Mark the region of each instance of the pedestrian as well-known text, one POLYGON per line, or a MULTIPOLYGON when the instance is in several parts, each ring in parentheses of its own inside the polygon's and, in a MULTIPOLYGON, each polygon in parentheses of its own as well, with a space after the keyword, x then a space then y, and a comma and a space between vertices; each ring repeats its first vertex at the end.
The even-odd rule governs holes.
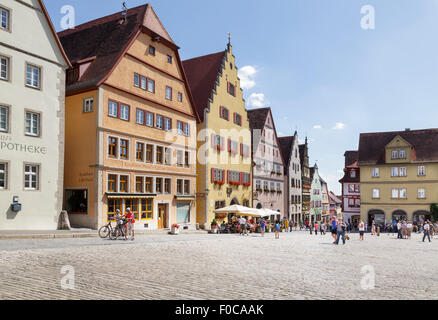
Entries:
POLYGON ((315 222, 314 226, 315 234, 316 236, 318 233, 318 222, 315 222))
POLYGON ((284 222, 284 224, 285 232, 289 232, 289 220, 286 219, 284 222))
POLYGON ((407 239, 407 225, 406 221, 403 221, 402 224, 402 237, 403 239, 407 239))
POLYGON ((346 239, 345 235, 346 229, 346 224, 342 221, 344 220, 340 219, 338 220, 337 229, 337 238, 335 244, 338 245, 339 243, 340 238, 342 237, 343 244, 345 245, 346 239))
POLYGON ((325 223, 321 223, 320 228, 320 233, 321 235, 325 235, 326 225, 325 223))
POLYGON ((240 235, 245 235, 246 231, 247 227, 246 229, 246 219, 242 217, 239 219, 240 229, 240 235))
POLYGON ((428 238, 429 242, 431 242, 430 233, 430 226, 429 221, 426 221, 424 224, 423 228, 424 230, 423 242, 425 242, 426 237, 428 238))
POLYGON ((376 221, 372 220, 372 228, 371 235, 375 235, 376 233, 376 229, 375 222, 376 221))
POLYGON ((130 233, 131 235, 131 241, 134 241, 135 232, 134 230, 135 218, 131 210, 131 208, 127 208, 126 211, 126 216, 125 214, 128 223, 127 224, 127 237, 130 233))
POLYGON ((402 224, 399 220, 398 222, 397 225, 397 230, 398 234, 397 238, 399 239, 403 239, 402 232, 402 224))
POLYGON ((337 238, 337 234, 336 227, 337 227, 336 223, 336 219, 333 218, 331 228, 331 234, 334 240, 333 244, 335 243, 337 238))
POLYGON ((266 226, 266 222, 263 217, 260 223, 261 236, 264 237, 265 233, 266 226))
POLYGON ((280 231, 281 226, 279 221, 277 221, 275 225, 275 239, 279 239, 280 231))
POLYGON ((358 225, 359 229, 360 239, 362 242, 364 239, 365 225, 362 220, 359 223, 359 227, 358 225))
POLYGON ((407 238, 410 239, 411 239, 411 237, 413 229, 413 224, 409 221, 407 224, 407 238))
POLYGON ((289 223, 290 229, 289 231, 292 232, 293 231, 294 223, 292 219, 291 219, 289 223))

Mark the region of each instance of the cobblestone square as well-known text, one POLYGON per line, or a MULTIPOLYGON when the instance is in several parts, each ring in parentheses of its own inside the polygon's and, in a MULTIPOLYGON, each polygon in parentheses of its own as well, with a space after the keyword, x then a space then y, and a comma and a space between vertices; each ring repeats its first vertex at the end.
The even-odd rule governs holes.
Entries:
POLYGON ((0 299, 186 299, 253 300, 276 299, 282 300, 299 299, 438 299, 438 276, 437 272, 438 241, 422 243, 422 235, 416 234, 409 240, 398 240, 392 235, 383 234, 379 237, 366 236, 363 243, 355 233, 346 245, 333 246, 331 236, 310 235, 306 232, 281 233, 280 240, 275 240, 272 232, 263 238, 259 235, 244 237, 237 235, 166 235, 138 236, 134 242, 112 241, 95 238, 75 239, 0 240, 0 299), (60 272, 64 266, 72 266, 74 271, 74 289, 62 289, 61 282, 66 275, 60 272), (375 270, 375 288, 368 290, 361 285, 364 277, 370 277, 364 271, 375 270))

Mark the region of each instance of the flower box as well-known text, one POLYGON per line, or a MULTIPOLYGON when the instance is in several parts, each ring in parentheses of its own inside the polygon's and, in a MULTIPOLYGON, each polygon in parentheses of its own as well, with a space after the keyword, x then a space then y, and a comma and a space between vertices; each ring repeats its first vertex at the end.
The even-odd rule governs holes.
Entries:
POLYGON ((178 235, 180 232, 180 226, 176 224, 175 224, 171 226, 171 234, 174 235, 178 235))
POLYGON ((222 181, 216 180, 218 181, 214 181, 214 184, 220 185, 224 185, 225 183, 226 182, 222 181))

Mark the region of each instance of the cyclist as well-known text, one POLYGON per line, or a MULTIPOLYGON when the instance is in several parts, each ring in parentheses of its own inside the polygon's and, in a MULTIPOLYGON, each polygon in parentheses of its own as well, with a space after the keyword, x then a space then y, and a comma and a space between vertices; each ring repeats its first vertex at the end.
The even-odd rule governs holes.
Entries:
POLYGON ((131 240, 134 241, 134 234, 135 236, 134 227, 135 221, 134 216, 133 212, 132 214, 130 207, 126 209, 126 214, 125 216, 127 220, 127 236, 131 231, 131 240))

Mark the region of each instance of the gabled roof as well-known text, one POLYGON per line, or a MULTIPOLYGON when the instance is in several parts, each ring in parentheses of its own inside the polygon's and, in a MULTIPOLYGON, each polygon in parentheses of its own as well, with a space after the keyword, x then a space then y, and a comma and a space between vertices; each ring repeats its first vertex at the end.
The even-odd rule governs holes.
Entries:
POLYGON ((226 50, 220 52, 199 57, 183 61, 183 65, 187 78, 188 83, 194 99, 195 107, 202 123, 204 120, 204 114, 205 110, 208 106, 208 102, 211 97, 220 73, 222 69, 223 62, 226 54, 226 50))
POLYGON ((438 162, 438 129, 425 129, 423 130, 411 130, 391 132, 365 133, 360 135, 359 150, 359 165, 381 164, 385 163, 385 147, 397 136, 399 136, 411 144, 414 151, 412 160, 418 162, 438 162))
POLYGON ((342 202, 331 190, 329 193, 329 198, 331 205, 332 203, 337 204, 341 204, 342 202))
POLYGON ((280 147, 286 162, 285 164, 288 168, 290 164, 290 160, 292 151, 292 147, 294 143, 295 136, 291 136, 287 137, 280 137, 279 139, 280 147))
POLYGON ((270 108, 261 108, 259 109, 255 109, 247 110, 248 117, 251 131, 252 130, 263 130, 264 127, 266 122, 267 117, 270 111, 270 108))
POLYGON ((54 37, 59 50, 60 50, 61 54, 63 57, 68 67, 71 67, 71 64, 69 59, 66 54, 58 36, 56 32, 52 22, 45 6, 42 0, 38 0, 39 3, 42 11, 48 23, 52 33, 54 37))
POLYGON ((81 78, 80 81, 67 85, 67 92, 85 89, 98 86, 105 81, 136 37, 142 29, 146 30, 153 36, 160 38, 160 41, 172 47, 177 51, 178 48, 170 37, 150 5, 146 4, 134 8, 128 9, 126 16, 126 21, 124 21, 123 12, 120 12, 97 19, 58 33, 58 35, 68 57, 73 64, 90 58, 95 57, 88 69, 81 78))
POLYGON ((351 166, 353 163, 358 161, 359 156, 359 152, 357 151, 346 151, 344 155, 345 159, 345 167, 351 166))

